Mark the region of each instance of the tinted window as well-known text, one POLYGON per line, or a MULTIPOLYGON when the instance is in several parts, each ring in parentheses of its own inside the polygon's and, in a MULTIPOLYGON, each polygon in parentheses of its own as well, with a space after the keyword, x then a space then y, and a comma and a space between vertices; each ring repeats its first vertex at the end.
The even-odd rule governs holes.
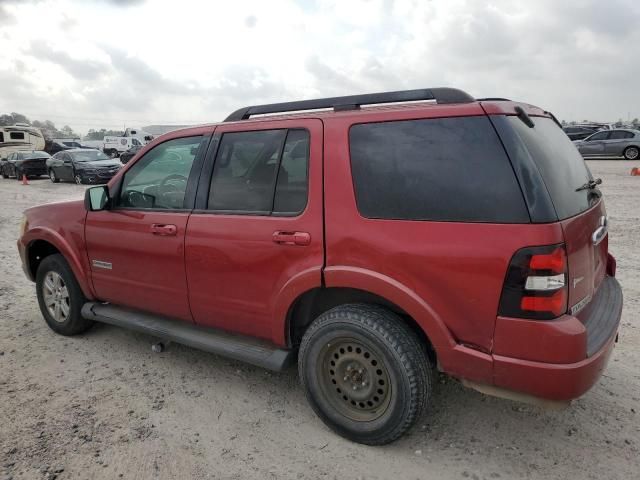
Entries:
POLYGON ((215 159, 214 170, 209 195, 208 208, 213 210, 270 213, 272 209, 273 195, 278 167, 278 160, 286 135, 286 130, 263 131, 224 133, 215 159))
MULTIPOLYGON (((574 145, 556 124, 550 118, 538 117, 534 119, 535 127, 530 129, 519 118, 509 115, 508 120, 519 136, 536 164, 546 186, 559 218, 564 219, 575 215, 589 208, 590 202, 596 198, 590 190, 575 190, 589 181, 592 177, 582 157, 574 145)), ((599 132, 605 134, 609 132, 599 132)))
POLYGON ((123 180, 119 203, 123 207, 136 208, 183 209, 187 182, 194 159, 198 151, 202 137, 198 136, 170 140, 155 147, 136 162, 126 173, 123 180))
POLYGON ((309 133, 305 130, 293 129, 227 133, 223 135, 215 160, 213 177, 209 194, 208 208, 214 210, 261 214, 266 215, 273 213, 284 214, 297 214, 303 210, 307 202, 309 147, 309 133))
POLYGON ((4 141, 4 132, 0 132, 0 143, 3 143, 4 141))
POLYGON ((10 139, 15 140, 21 139, 19 140, 21 140, 25 138, 24 132, 10 132, 10 139))
POLYGON ((588 141, 596 141, 603 140, 607 139, 609 135, 609 131, 603 131, 595 134, 587 138, 588 141))
POLYGON ((610 140, 621 139, 626 139, 633 138, 634 134, 630 132, 624 131, 611 131, 610 134, 609 138, 610 140))
POLYGON ((528 212, 509 160, 488 118, 483 116, 404 121, 354 125, 350 131, 350 150, 353 176, 358 209, 364 217, 394 219, 513 223, 529 222, 528 212))
POLYGON ((293 214, 303 212, 307 202, 308 180, 309 138, 309 133, 305 130, 290 130, 287 135, 277 178, 275 194, 273 205, 273 211, 277 213, 293 214))

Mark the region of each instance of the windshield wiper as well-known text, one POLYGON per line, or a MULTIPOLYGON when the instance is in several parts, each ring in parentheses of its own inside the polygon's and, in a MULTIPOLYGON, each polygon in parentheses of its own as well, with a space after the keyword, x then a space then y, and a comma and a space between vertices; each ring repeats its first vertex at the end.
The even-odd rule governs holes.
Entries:
POLYGON ((597 179, 593 180, 595 179, 590 180, 586 183, 579 187, 575 190, 576 192, 589 189, 590 190, 591 190, 595 189, 598 185, 602 184, 602 180, 601 178, 597 178, 597 179))

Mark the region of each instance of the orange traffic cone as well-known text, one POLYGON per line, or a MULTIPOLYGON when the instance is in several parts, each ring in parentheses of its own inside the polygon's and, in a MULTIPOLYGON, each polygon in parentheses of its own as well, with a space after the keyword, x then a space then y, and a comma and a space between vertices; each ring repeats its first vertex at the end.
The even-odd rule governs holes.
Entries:
POLYGON ((631 170, 630 175, 635 176, 640 176, 640 168, 636 167, 635 167, 631 170))
POLYGON ((26 174, 22 174, 22 185, 29 185, 28 178, 27 180, 27 176, 26 174))

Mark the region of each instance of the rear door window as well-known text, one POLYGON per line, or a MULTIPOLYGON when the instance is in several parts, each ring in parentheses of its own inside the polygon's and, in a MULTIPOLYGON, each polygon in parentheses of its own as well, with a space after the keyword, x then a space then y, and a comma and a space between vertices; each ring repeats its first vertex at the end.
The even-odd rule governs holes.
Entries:
MULTIPOLYGON (((552 201, 558 217, 561 220, 574 216, 588 209, 592 203, 599 196, 587 189, 575 191, 593 178, 583 158, 574 145, 552 119, 545 117, 533 117, 535 128, 530 128, 526 125, 516 116, 508 116, 508 120, 524 144, 536 165, 542 177, 552 201)), ((589 139, 593 140, 596 135, 608 136, 609 132, 600 132, 589 139)))
POLYGON ((302 129, 279 129, 242 132, 230 132, 223 135, 216 157, 208 201, 208 209, 224 213, 237 213, 261 215, 295 215, 303 211, 307 202, 309 151, 309 131, 302 129))
POLYGON ((499 139, 488 118, 483 116, 400 121, 354 125, 350 130, 350 149, 352 172, 358 209, 364 217, 385 219, 509 223, 528 223, 530 219, 522 194, 509 160, 499 139))
POLYGON ((610 140, 628 139, 634 137, 634 134, 630 132, 624 131, 612 131, 609 137, 610 140))

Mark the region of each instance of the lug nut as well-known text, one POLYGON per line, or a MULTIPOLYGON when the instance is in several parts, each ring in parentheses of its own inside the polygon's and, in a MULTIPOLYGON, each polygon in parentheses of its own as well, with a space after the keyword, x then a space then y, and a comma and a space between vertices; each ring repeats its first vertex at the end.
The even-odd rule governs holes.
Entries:
POLYGON ((349 380, 349 378, 346 374, 343 378, 343 379, 345 382, 349 380))

